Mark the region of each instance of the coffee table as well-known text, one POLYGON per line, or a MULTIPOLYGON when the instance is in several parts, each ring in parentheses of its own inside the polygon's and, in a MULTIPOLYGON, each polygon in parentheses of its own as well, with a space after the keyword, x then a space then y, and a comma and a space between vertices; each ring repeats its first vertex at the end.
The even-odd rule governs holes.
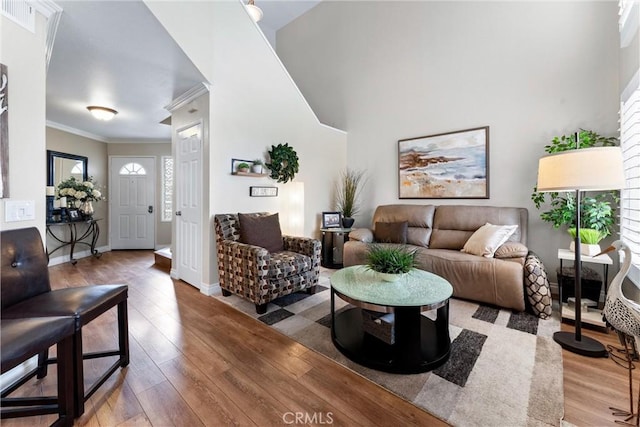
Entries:
POLYGON ((331 328, 332 340, 337 349, 350 359, 364 366, 383 371, 397 373, 417 373, 431 370, 443 364, 448 360, 450 352, 450 343, 448 314, 449 300, 453 292, 451 284, 441 277, 425 271, 415 269, 394 282, 386 282, 380 279, 377 274, 363 266, 353 266, 339 270, 331 276, 331 328), (386 342, 363 330, 363 309, 381 313, 393 313, 394 343, 386 342), (354 306, 339 311, 335 311, 335 300, 336 296, 354 306), (423 316, 422 312, 430 310, 434 311, 430 317, 423 316))

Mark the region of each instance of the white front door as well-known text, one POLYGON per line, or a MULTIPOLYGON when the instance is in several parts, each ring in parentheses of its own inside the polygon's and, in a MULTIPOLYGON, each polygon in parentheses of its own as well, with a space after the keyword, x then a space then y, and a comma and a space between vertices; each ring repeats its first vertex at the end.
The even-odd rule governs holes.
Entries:
POLYGON ((202 138, 201 133, 202 126, 198 124, 178 132, 176 155, 177 172, 176 179, 176 258, 178 278, 200 289, 202 281, 202 204, 202 138))
POLYGON ((110 161, 110 194, 109 198, 110 212, 110 244, 112 249, 154 249, 155 239, 155 166, 155 157, 119 157, 111 156, 110 161))

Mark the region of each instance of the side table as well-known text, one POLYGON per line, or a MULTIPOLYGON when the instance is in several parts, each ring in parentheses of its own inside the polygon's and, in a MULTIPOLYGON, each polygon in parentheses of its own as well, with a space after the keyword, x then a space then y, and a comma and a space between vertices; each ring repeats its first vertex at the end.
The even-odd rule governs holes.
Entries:
MULTIPOLYGON (((608 266, 613 264, 612 258, 605 254, 596 257, 581 255, 581 261, 584 263, 598 264, 603 266, 604 279, 603 283, 605 291, 605 298, 608 285, 608 266)), ((582 310, 581 321, 584 323, 599 327, 604 328, 605 324, 602 320, 602 307, 598 306, 596 309, 582 310)), ((573 308, 569 307, 567 303, 562 303, 562 284, 558 283, 560 295, 560 312, 562 319, 575 320, 575 313, 573 308)), ((572 266, 575 259, 575 252, 567 249, 558 249, 558 258, 560 261, 560 269, 562 272, 563 264, 563 260, 572 261, 572 266)))
POLYGON ((89 220, 77 221, 46 222, 46 228, 47 234, 61 244, 47 253, 48 260, 50 255, 62 248, 69 246, 70 250, 69 256, 71 264, 75 265, 77 261, 74 257, 74 251, 77 244, 85 245, 89 247, 92 255, 98 259, 101 255, 96 248, 96 244, 100 233, 98 222, 101 219, 87 219, 89 220), (65 232, 57 233, 53 231, 62 228, 68 230, 68 238, 65 232), (85 226, 85 229, 78 229, 79 224, 85 226))
POLYGON ((348 236, 351 229, 349 228, 321 228, 322 236, 322 250, 321 265, 327 268, 338 269, 343 267, 343 250, 344 242, 348 240, 348 236))

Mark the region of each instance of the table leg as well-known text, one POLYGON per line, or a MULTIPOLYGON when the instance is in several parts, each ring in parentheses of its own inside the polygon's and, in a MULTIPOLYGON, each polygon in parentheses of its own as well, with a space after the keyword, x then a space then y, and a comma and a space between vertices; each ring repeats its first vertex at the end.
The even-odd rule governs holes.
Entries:
POLYGON ((400 366, 419 366, 422 361, 421 319, 421 314, 420 307, 395 307, 395 334, 394 357, 398 362, 400 366))

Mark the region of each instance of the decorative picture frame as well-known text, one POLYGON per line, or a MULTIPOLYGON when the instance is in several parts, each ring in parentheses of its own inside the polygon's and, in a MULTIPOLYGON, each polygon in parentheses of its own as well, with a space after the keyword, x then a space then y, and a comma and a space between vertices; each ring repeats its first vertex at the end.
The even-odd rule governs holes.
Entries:
POLYGON ((80 221, 81 219, 80 213, 78 209, 76 208, 67 208, 67 212, 69 220, 70 221, 80 221))
POLYGON ((481 127, 414 138, 403 139, 398 141, 398 190, 400 199, 489 199, 489 126, 481 127))
POLYGON ((238 169, 238 165, 244 163, 248 164, 249 168, 249 173, 251 170, 252 165, 253 167, 254 162, 249 160, 237 159, 232 159, 231 162, 231 173, 233 174, 244 173, 246 172, 239 172, 238 169))
POLYGON ((340 228, 342 220, 342 214, 339 212, 322 212, 322 228, 340 228))
POLYGON ((278 197, 278 187, 270 186, 250 186, 250 197, 278 197))

